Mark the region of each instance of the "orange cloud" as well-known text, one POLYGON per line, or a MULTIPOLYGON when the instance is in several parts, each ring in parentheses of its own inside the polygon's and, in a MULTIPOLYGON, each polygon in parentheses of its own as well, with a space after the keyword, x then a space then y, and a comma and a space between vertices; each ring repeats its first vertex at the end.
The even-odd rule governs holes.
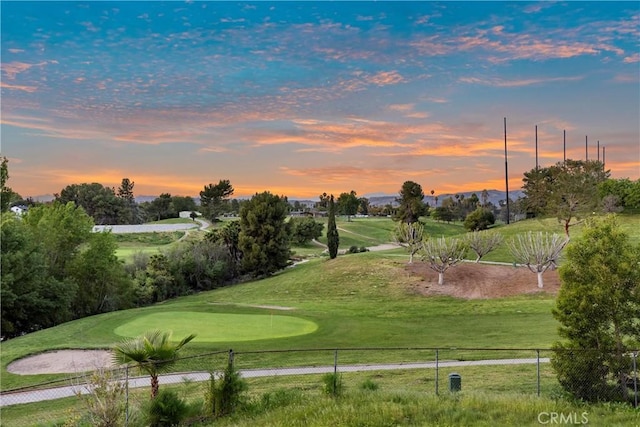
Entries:
POLYGON ((0 88, 3 88, 11 90, 19 90, 24 91, 30 93, 36 92, 37 91, 37 87, 33 86, 19 85, 13 85, 3 82, 0 81, 0 88))

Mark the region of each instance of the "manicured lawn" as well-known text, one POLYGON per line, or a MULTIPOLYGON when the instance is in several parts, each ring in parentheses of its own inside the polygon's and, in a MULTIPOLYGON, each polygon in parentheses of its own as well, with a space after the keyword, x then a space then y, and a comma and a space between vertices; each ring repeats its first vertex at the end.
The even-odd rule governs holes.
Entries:
POLYGON ((246 341, 281 338, 312 333, 317 329, 317 325, 310 321, 291 316, 248 314, 212 313, 173 311, 163 311, 140 316, 115 328, 114 332, 123 337, 136 337, 151 329, 159 329, 172 331, 174 340, 179 340, 190 334, 196 334, 195 342, 215 342, 246 341))

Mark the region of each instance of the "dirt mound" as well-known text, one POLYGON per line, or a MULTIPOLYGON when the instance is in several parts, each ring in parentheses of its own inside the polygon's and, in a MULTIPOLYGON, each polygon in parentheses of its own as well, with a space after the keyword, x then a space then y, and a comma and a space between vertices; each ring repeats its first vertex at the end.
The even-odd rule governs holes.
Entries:
POLYGON ((543 274, 544 284, 544 289, 537 288, 537 275, 524 267, 516 267, 503 265, 464 263, 452 267, 444 274, 444 285, 438 285, 438 274, 429 268, 426 263, 416 262, 405 266, 406 271, 422 279, 418 284, 414 285, 414 291, 424 295, 447 295, 459 298, 470 299, 484 299, 505 297, 524 294, 532 294, 541 292, 556 295, 560 287, 560 282, 558 272, 554 270, 549 270, 543 274))

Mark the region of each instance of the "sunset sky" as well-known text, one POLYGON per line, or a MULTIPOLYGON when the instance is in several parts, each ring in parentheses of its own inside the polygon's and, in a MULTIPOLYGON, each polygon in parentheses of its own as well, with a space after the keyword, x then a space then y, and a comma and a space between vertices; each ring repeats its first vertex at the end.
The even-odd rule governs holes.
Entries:
POLYGON ((640 178, 640 2, 199 2, 106 2, 1 2, 1 151, 9 160, 9 186, 24 197, 55 193, 71 183, 95 182, 117 187, 124 176, 135 182, 135 195, 197 195, 206 184, 229 178, 238 198, 267 190, 291 198, 317 198, 318 194, 356 191, 358 195, 396 194, 404 181, 413 180, 437 194, 504 188, 504 116, 507 120, 510 189, 521 188, 522 173, 535 167, 535 128, 537 124, 539 165, 547 166, 563 160, 563 129, 568 158, 585 159, 587 136, 589 160, 598 158, 597 141, 606 148, 606 166, 615 178, 640 178))

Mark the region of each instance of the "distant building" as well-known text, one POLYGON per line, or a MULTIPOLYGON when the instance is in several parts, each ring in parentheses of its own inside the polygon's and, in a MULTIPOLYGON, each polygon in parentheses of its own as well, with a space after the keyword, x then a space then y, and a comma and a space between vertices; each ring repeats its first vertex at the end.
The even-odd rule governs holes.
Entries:
POLYGON ((10 208, 10 211, 19 216, 21 216, 28 211, 28 207, 24 205, 15 205, 10 208))
MULTIPOLYGON (((182 211, 179 213, 179 217, 182 218, 191 218, 192 211, 182 211)), ((195 214, 199 217, 203 215, 201 213, 196 211, 195 214)))

